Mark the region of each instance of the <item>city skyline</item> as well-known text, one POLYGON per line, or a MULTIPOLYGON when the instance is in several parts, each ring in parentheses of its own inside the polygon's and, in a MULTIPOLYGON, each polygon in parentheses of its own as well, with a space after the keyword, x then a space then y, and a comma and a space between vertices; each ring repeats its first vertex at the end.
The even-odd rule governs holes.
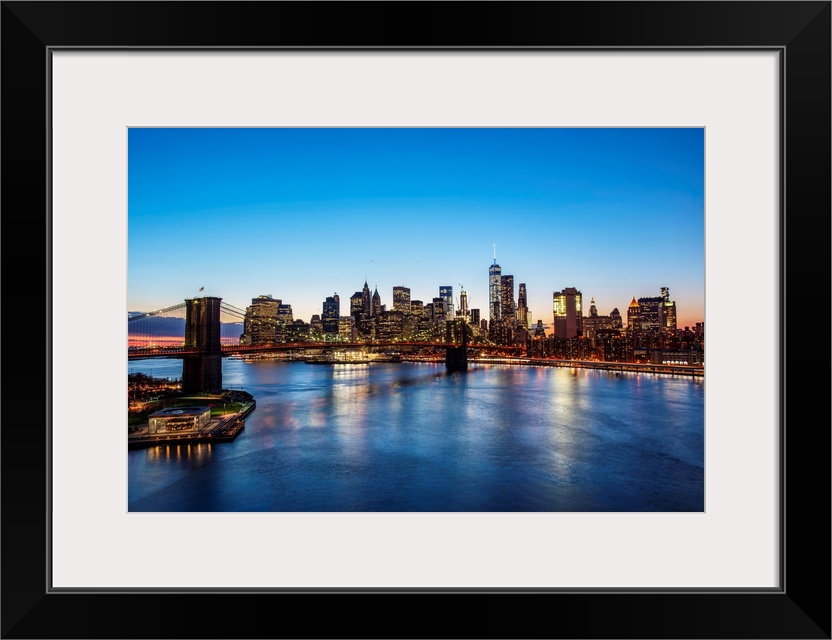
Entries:
POLYGON ((443 286, 452 286, 455 307, 462 287, 468 295, 467 306, 488 319, 488 275, 494 244, 503 275, 514 276, 514 298, 524 282, 533 323, 552 324, 552 293, 572 286, 582 291, 586 306, 593 297, 600 315, 617 308, 624 316, 632 298, 656 296, 666 286, 677 305, 679 328, 704 321, 704 131, 700 129, 129 129, 129 186, 128 311, 148 311, 209 294, 243 309, 258 295, 270 295, 292 306, 295 319, 321 315, 325 298, 339 294, 342 315, 349 314, 349 298, 367 282, 372 293, 377 287, 382 303, 392 310, 394 287, 409 287, 412 299, 430 302, 443 286))

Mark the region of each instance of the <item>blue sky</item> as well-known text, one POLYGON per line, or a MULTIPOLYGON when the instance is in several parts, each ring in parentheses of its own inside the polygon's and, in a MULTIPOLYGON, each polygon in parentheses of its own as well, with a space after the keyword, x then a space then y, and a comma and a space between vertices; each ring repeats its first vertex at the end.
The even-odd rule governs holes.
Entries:
POLYGON ((430 302, 443 284, 466 289, 470 305, 487 318, 489 269, 494 243, 503 272, 526 284, 534 321, 552 322, 552 293, 573 286, 582 292, 587 308, 592 297, 603 316, 616 307, 624 314, 633 296, 658 296, 662 286, 668 286, 682 327, 704 320, 704 129, 413 128, 212 128, 135 128, 128 131, 128 311, 150 311, 202 295, 213 295, 243 309, 259 294, 270 294, 292 305, 295 317, 307 321, 322 309, 323 298, 339 293, 343 316, 349 312, 349 297, 367 282, 391 308, 393 285, 410 286, 412 298, 430 302))

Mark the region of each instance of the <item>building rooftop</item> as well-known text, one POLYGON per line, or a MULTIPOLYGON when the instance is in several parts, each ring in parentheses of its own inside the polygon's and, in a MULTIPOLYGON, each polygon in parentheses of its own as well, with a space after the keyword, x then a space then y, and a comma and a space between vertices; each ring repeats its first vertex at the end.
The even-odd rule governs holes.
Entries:
POLYGON ((210 407, 204 406, 200 407, 171 407, 159 410, 148 417, 161 417, 184 416, 197 416, 207 410, 210 411, 210 407))

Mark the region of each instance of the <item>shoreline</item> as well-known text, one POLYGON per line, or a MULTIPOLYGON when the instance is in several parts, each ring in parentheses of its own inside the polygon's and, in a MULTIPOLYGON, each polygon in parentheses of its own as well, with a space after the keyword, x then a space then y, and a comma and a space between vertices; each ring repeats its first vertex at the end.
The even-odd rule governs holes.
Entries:
MULTIPOLYGON (((604 361, 587 361, 524 357, 498 356, 482 358, 469 358, 468 362, 469 366, 477 364, 499 364, 513 366, 533 366, 588 369, 616 372, 637 373, 646 373, 658 375, 681 375, 693 377, 704 378, 705 365, 677 365, 604 361)), ((412 363, 445 364, 444 357, 432 358, 428 356, 418 356, 402 354, 401 358, 381 358, 369 360, 339 361, 320 359, 316 360, 285 357, 258 357, 251 360, 266 360, 286 362, 302 362, 308 364, 341 366, 348 365, 364 365, 392 363, 412 363)), ((235 358, 246 362, 247 357, 235 358)))
POLYGON ((470 360, 468 365, 477 363, 488 364, 504 364, 512 366, 541 366, 567 368, 590 369, 616 372, 639 373, 647 373, 659 375, 682 375, 694 377, 704 377, 704 366, 690 365, 672 365, 645 363, 611 362, 601 361, 582 361, 529 358, 479 358, 470 360))

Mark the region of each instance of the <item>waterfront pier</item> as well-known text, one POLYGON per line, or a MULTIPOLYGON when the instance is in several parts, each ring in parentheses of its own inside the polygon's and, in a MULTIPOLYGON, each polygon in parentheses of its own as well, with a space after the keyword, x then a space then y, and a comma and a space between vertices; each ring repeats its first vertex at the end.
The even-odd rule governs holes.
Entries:
POLYGON ((128 449, 136 449, 159 445, 208 443, 213 442, 225 442, 234 440, 244 428, 245 424, 244 418, 255 408, 256 402, 252 400, 242 406, 238 412, 211 419, 208 423, 195 432, 183 433, 170 432, 156 433, 150 433, 149 425, 145 425, 136 432, 128 435, 128 449))

